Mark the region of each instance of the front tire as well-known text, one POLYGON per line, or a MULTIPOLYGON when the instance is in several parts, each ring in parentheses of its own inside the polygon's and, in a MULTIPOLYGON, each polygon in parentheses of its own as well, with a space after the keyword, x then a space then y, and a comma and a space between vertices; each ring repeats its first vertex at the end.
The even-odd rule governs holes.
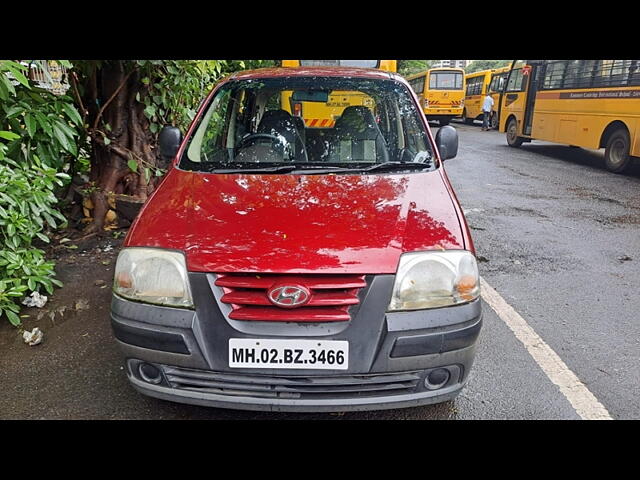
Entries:
POLYGON ((444 126, 449 125, 450 121, 450 119, 449 118, 445 118, 443 119, 439 119, 439 124, 441 127, 444 126))
POLYGON ((467 117, 467 113, 465 108, 463 111, 462 118, 463 122, 468 125, 472 125, 474 123, 474 119, 470 118, 467 117))
POLYGON ((610 171, 614 173, 621 173, 629 166, 631 158, 630 153, 630 139, 629 134, 626 129, 619 128, 609 136, 605 149, 605 167, 610 171))
POLYGON ((508 145, 511 147, 517 148, 521 146, 524 140, 523 137, 519 137, 517 134, 517 123, 515 118, 511 118, 508 122, 506 130, 506 136, 508 145))
POLYGON ((498 115, 499 114, 495 113, 491 116, 490 121, 490 128, 494 130, 497 130, 499 126, 499 122, 498 115))

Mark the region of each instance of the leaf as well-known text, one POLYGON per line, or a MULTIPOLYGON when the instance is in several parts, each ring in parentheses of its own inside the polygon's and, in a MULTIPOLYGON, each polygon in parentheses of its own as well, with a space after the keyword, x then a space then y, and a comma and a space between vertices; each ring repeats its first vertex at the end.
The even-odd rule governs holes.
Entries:
POLYGON ((45 235, 42 233, 38 232, 37 234, 36 232, 36 236, 46 243, 50 243, 50 239, 45 235))
POLYGON ((3 138, 8 140, 12 140, 19 139, 20 137, 20 135, 18 135, 12 132, 6 131, 0 131, 0 138, 3 138))
POLYGON ((9 93, 14 96, 16 95, 16 92, 14 87, 9 79, 6 75, 2 74, 0 74, 0 80, 9 93))
POLYGON ((5 313, 12 324, 12 325, 17 326, 21 324, 21 321, 18 315, 10 311, 5 311, 5 313))
POLYGON ((127 163, 128 166, 132 171, 137 172, 138 170, 138 165, 136 161, 134 159, 130 159, 127 163))
MULTIPOLYGON (((4 100, 8 100, 9 96, 9 92, 7 87, 4 81, 0 81, 0 99, 4 100)), ((2 77, 7 78, 3 76, 5 75, 0 75, 2 77)))
POLYGON ((27 79, 14 62, 5 62, 4 64, 8 70, 9 70, 16 80, 26 87, 31 88, 27 79))
POLYGON ((29 114, 27 114, 24 119, 25 120, 25 124, 27 128, 27 132, 32 139, 34 135, 37 127, 37 125, 36 120, 29 114))
POLYGON ((54 228, 57 228, 57 225, 55 221, 52 216, 47 213, 48 212, 43 211, 42 214, 43 216, 46 220, 49 225, 54 228))
POLYGON ((39 112, 35 112, 35 116, 42 129, 48 134, 46 135, 52 136, 53 133, 51 124, 50 124, 49 120, 43 113, 39 112))
POLYGON ((80 115, 73 105, 64 102, 62 107, 65 112, 70 119, 75 125, 80 126, 82 125, 82 120, 80 115))
POLYGON ((70 151, 71 151, 71 148, 70 143, 67 137, 63 131, 59 126, 59 124, 54 124, 53 126, 53 130, 54 136, 65 150, 70 151))
POLYGON ((153 105, 148 105, 144 110, 145 115, 150 119, 156 114, 156 107, 153 105))

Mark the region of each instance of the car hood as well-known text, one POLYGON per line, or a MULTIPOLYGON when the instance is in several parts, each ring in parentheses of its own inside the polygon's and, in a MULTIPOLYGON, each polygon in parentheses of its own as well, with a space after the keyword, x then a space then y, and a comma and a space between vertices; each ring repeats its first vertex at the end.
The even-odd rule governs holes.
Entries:
POLYGON ((395 272, 402 252, 438 249, 465 249, 461 227, 451 196, 439 171, 420 173, 381 175, 207 174, 172 169, 158 190, 144 207, 127 236, 125 246, 147 246, 182 250, 186 253, 188 270, 203 272, 342 273, 377 274, 395 272))

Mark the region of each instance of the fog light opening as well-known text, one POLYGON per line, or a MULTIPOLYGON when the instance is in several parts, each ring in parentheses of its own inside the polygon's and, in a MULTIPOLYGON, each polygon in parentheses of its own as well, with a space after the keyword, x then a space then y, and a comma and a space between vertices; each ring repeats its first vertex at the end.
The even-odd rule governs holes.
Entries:
POLYGON ((158 384, 162 382, 162 373, 158 368, 151 364, 145 363, 141 363, 138 368, 139 373, 142 379, 147 382, 153 384, 158 384))
POLYGON ((430 372, 425 379, 425 387, 431 390, 434 390, 440 388, 446 384, 449 380, 450 376, 450 372, 446 369, 442 368, 438 368, 430 372))

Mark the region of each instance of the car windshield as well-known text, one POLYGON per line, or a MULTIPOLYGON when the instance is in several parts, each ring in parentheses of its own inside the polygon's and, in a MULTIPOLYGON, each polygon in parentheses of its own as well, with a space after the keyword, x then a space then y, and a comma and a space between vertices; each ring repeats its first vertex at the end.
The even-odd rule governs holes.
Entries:
POLYGON ((232 169, 291 171, 295 168, 279 167, 346 169, 369 168, 383 163, 385 168, 375 168, 374 171, 384 171, 411 163, 414 170, 421 165, 426 169, 435 168, 428 136, 418 111, 406 87, 397 81, 381 79, 309 76, 233 80, 220 87, 199 121, 180 163, 181 169, 201 171, 216 171, 232 169))

